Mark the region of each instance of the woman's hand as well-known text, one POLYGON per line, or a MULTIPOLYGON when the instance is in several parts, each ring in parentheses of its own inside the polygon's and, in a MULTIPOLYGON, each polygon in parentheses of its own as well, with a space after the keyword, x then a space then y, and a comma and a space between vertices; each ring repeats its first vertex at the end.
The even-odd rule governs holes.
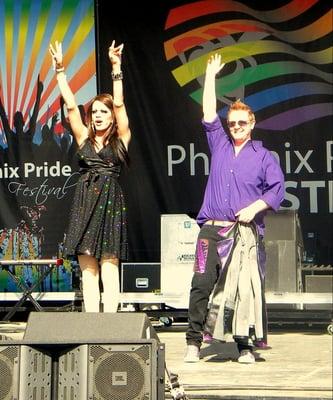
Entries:
POLYGON ((113 40, 111 45, 109 48, 108 55, 113 68, 118 66, 119 68, 121 64, 121 57, 124 44, 121 44, 117 46, 115 46, 115 41, 113 40))
POLYGON ((49 47, 49 51, 52 57, 53 68, 56 70, 62 68, 63 68, 63 61, 62 46, 61 42, 55 41, 55 45, 53 47, 51 43, 49 47))

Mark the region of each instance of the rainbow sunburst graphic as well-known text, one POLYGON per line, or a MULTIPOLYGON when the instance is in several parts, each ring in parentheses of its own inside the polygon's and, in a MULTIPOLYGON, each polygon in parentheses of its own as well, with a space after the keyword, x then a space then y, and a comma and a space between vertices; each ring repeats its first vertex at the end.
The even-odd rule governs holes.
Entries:
MULTIPOLYGON (((0 0, 0 98, 7 116, 8 122, 12 127, 14 114, 19 110, 26 124, 36 101, 36 91, 38 80, 43 84, 43 90, 40 101, 38 120, 39 124, 45 124, 50 117, 59 111, 59 93, 48 49, 49 44, 57 40, 62 42, 67 78, 79 104, 86 104, 96 90, 94 14, 94 0, 89 0, 0 0)), ((3 129, 0 121, 0 131, 3 129)))
POLYGON ((219 51, 226 65, 217 81, 217 91, 219 102, 219 114, 224 117, 229 104, 237 98, 243 99, 256 113, 258 122, 257 127, 268 130, 286 130, 312 120, 332 115, 332 22, 333 18, 332 9, 327 3, 316 0, 293 0, 284 6, 266 11, 257 10, 236 1, 222 0, 207 0, 194 2, 172 9, 169 13, 165 26, 165 32, 168 37, 164 44, 166 58, 169 62, 174 76, 178 83, 196 102, 201 103, 204 72, 208 56, 219 51))

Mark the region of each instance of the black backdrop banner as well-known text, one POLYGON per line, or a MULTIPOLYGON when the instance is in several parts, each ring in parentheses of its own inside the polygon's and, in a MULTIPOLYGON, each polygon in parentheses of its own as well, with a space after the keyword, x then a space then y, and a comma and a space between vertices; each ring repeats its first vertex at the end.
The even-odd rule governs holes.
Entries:
MULTIPOLYGON (((49 44, 57 40, 63 43, 64 58, 67 78, 82 109, 96 91, 95 44, 95 20, 93 0, 30 0, 4 1, 0 0, 0 205, 0 259, 33 259, 57 257, 60 252, 78 173, 78 164, 75 156, 76 148, 60 97, 49 51, 49 44)), ((53 275, 58 290, 65 291, 70 289, 71 266, 68 261, 53 275)), ((32 282, 39 273, 40 268, 11 267, 13 272, 22 281, 32 282)), ((17 285, 9 279, 5 270, 0 268, 0 291, 17 291, 17 285)), ((49 282, 49 288, 55 287, 49 282)))
POLYGON ((128 202, 131 261, 160 261, 160 215, 183 213, 195 217, 200 208, 209 169, 209 151, 201 123, 202 114, 201 101, 204 70, 209 53, 220 52, 227 63, 217 81, 219 115, 225 125, 226 110, 231 101, 241 98, 253 108, 257 121, 253 137, 263 141, 279 160, 286 177, 286 194, 283 208, 298 210, 306 248, 316 262, 331 263, 333 195, 332 167, 333 161, 332 117, 332 10, 327 1, 276 1, 272 3, 257 1, 226 1, 209 0, 203 1, 113 2, 111 8, 107 0, 96 1, 97 28, 97 63, 99 92, 110 91, 111 86, 110 71, 106 56, 107 48, 113 39, 125 43, 123 61, 125 96, 133 137, 130 147, 131 167, 122 176, 128 202))
MULTIPOLYGON (((130 262, 160 262, 160 219, 162 214, 186 214, 194 218, 200 208, 209 171, 210 154, 201 124, 202 112, 201 102, 204 71, 209 54, 220 52, 226 64, 217 81, 218 111, 224 125, 228 104, 240 97, 254 109, 257 121, 253 137, 263 141, 279 160, 286 176, 286 196, 282 208, 298 210, 307 251, 317 263, 332 263, 333 155, 332 122, 332 8, 326 0, 277 0, 273 2, 218 0, 193 1, 175 0, 134 2, 130 0, 111 2, 107 0, 32 0, 28 2, 20 0, 14 2, 0 2, 0 249, 0 258, 34 258, 56 256, 64 234, 77 175, 77 163, 74 156, 75 147, 63 113, 48 51, 48 44, 56 39, 63 41, 67 77, 76 93, 80 104, 85 105, 96 92, 96 75, 98 92, 110 92, 112 85, 107 50, 112 40, 124 44, 123 65, 125 96, 133 137, 130 147, 131 166, 121 176, 127 202, 129 219, 130 262)), ((3 275, 0 271, 0 290, 3 275)))

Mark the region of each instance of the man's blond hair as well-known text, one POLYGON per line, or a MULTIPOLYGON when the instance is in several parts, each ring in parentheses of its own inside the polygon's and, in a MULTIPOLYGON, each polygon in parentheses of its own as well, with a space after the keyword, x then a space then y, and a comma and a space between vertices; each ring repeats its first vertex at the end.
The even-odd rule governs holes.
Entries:
POLYGON ((249 116, 249 119, 251 122, 255 122, 255 116, 251 108, 240 100, 241 99, 237 99, 236 101, 231 104, 228 111, 227 118, 229 121, 229 115, 231 111, 243 110, 248 112, 249 116))

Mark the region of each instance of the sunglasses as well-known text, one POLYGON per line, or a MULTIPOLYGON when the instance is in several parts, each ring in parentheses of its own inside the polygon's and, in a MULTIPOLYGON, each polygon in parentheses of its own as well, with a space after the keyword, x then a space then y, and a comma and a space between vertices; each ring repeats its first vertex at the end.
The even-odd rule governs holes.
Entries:
POLYGON ((238 121, 228 121, 227 124, 229 128, 234 128, 237 123, 239 127, 244 127, 248 125, 249 123, 249 121, 240 120, 238 121))

